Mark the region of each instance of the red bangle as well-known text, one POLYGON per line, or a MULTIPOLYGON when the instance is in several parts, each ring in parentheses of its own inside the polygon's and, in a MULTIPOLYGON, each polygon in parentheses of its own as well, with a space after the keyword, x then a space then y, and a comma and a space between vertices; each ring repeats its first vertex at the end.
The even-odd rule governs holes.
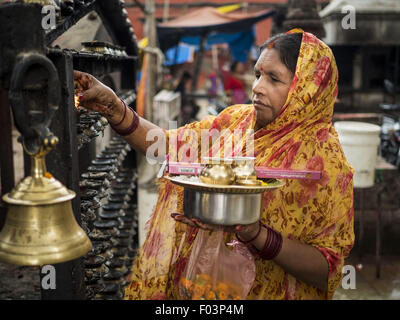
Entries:
POLYGON ((267 238, 263 248, 259 253, 260 257, 265 260, 271 260, 275 258, 279 253, 281 250, 283 242, 283 238, 281 234, 278 232, 267 226, 263 226, 267 229, 267 238))
POLYGON ((258 237, 260 233, 262 228, 261 226, 261 222, 259 222, 259 228, 257 234, 251 239, 246 241, 241 239, 240 238, 238 234, 236 232, 236 236, 239 241, 243 243, 249 243, 253 241, 258 237))
POLYGON ((134 110, 133 111, 130 107, 126 107, 132 112, 133 117, 132 121, 130 125, 127 129, 121 130, 122 129, 117 129, 114 124, 113 126, 111 123, 111 126, 116 133, 122 136, 126 136, 131 134, 132 133, 136 130, 139 124, 139 117, 134 110))
POLYGON ((124 113, 122 118, 119 123, 112 125, 116 127, 119 125, 122 124, 123 120, 124 121, 126 114, 127 107, 125 102, 123 101, 125 100, 120 99, 124 106, 124 113))

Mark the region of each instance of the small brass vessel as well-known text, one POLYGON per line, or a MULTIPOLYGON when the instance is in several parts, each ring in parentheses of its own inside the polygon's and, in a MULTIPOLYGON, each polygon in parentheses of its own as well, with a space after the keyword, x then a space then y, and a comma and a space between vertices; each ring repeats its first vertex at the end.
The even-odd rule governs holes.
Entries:
MULTIPOLYGON (((255 180, 257 179, 257 175, 254 166, 255 157, 235 157, 231 159, 233 160, 233 162, 232 166, 235 176, 235 182, 239 184, 241 184, 239 182, 243 180, 255 180)), ((250 182, 244 183, 244 185, 258 185, 256 184, 251 184, 250 182)))
POLYGON ((200 181, 204 183, 210 184, 221 185, 229 185, 234 183, 235 177, 234 172, 231 167, 232 161, 231 159, 225 159, 213 157, 204 157, 203 160, 205 162, 205 166, 202 170, 200 174, 200 181))

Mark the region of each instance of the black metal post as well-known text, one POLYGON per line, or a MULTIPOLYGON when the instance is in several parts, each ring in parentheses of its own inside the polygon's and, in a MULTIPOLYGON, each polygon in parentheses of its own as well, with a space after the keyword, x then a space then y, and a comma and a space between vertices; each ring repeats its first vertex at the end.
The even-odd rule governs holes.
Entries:
MULTIPOLYGON (((2 143, 0 145, 0 166, 1 186, 1 190, 0 195, 1 196, 6 193, 10 191, 14 186, 14 168, 13 159, 12 136, 12 128, 10 120, 11 118, 10 112, 10 108, 8 104, 8 92, 4 90, 0 90, 0 134, 2 143)), ((6 214, 6 205, 2 202, 1 197, 0 198, 0 231, 4 225, 6 214)))
MULTIPOLYGON (((0 134, 1 138, 0 151, 1 195, 10 191, 14 186, 14 171, 12 141, 12 124, 10 107, 8 101, 8 91, 10 84, 10 80, 17 57, 22 52, 29 52, 33 51, 38 53, 44 51, 43 38, 43 30, 41 26, 41 7, 37 4, 7 3, 0 4, 0 28, 1 32, 0 67, 0 134), (27 36, 27 34, 36 36, 27 36)), ((6 205, 0 200, 0 229, 2 228, 6 213, 6 205)))
MULTIPOLYGON (((76 110, 74 106, 73 61, 72 56, 67 53, 63 55, 50 56, 58 71, 61 87, 62 97, 58 111, 54 117, 50 129, 59 138, 60 142, 56 148, 50 152, 46 159, 48 171, 58 180, 68 188, 76 192, 76 196, 72 201, 72 206, 75 218, 80 225, 80 203, 79 180, 79 168, 76 125, 76 110)), ((85 299, 84 268, 83 258, 80 258, 75 260, 54 265, 56 273, 56 289, 41 289, 42 299, 46 300, 77 299, 85 299)))
POLYGON ((396 45, 395 50, 395 61, 394 80, 394 99, 393 103, 396 104, 396 98, 398 91, 398 86, 399 72, 400 54, 400 49, 398 45, 396 45))
POLYGON ((128 60, 124 62, 123 63, 123 68, 124 72, 121 72, 121 89, 134 89, 136 86, 136 71, 137 61, 135 60, 128 60))

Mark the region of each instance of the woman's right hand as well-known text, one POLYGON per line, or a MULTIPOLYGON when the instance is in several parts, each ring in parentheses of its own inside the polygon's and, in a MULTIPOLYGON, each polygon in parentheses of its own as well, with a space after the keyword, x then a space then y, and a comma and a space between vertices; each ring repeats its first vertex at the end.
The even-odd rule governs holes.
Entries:
POLYGON ((74 79, 75 91, 79 99, 79 106, 98 112, 104 116, 112 124, 118 123, 122 118, 124 114, 124 106, 113 90, 102 83, 93 76, 87 73, 74 70, 74 79))

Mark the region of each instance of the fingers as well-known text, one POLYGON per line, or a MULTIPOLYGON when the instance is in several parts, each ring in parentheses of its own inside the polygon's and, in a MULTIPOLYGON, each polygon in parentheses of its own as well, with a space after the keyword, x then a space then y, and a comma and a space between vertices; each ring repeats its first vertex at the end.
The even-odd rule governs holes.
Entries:
POLYGON ((98 112, 103 115, 107 114, 108 110, 109 109, 105 106, 94 102, 87 102, 83 103, 80 103, 79 106, 92 111, 97 112, 98 112))
POLYGON ((84 74, 85 73, 75 70, 73 71, 74 75, 74 88, 75 92, 80 92, 84 90, 83 86, 81 82, 83 82, 84 74))
POLYGON ((175 221, 183 223, 193 227, 198 228, 198 226, 190 219, 181 214, 177 213, 172 213, 171 216, 175 221))
POLYGON ((80 91, 90 89, 88 88, 92 87, 95 82, 94 80, 95 78, 91 75, 87 73, 75 70, 73 71, 74 75, 74 86, 78 88, 80 91))
POLYGON ((197 227, 201 229, 214 231, 221 230, 221 226, 209 224, 204 223, 198 219, 194 218, 192 220, 196 225, 197 227))
POLYGON ((78 94, 80 103, 85 103, 86 101, 95 100, 95 99, 98 95, 98 90, 94 87, 82 92, 79 95, 78 94))
POLYGON ((203 223, 199 220, 195 218, 191 219, 181 214, 177 213, 172 213, 171 216, 175 221, 183 223, 188 225, 192 227, 198 228, 206 230, 217 230, 218 226, 215 226, 203 223))
MULTIPOLYGON (((93 92, 88 92, 90 93, 84 92, 80 92, 75 94, 78 96, 79 102, 79 106, 92 111, 103 113, 106 108, 106 107, 102 105, 95 102, 91 97, 93 97, 93 92)), ((90 91, 94 91, 92 90, 87 90, 90 91)))
POLYGON ((84 73, 80 71, 76 70, 73 71, 74 76, 74 80, 79 80, 82 76, 84 73))
POLYGON ((197 228, 210 231, 219 231, 223 230, 224 232, 235 233, 241 231, 245 226, 240 225, 232 226, 227 226, 217 225, 205 223, 200 220, 196 218, 191 219, 181 214, 177 213, 172 213, 171 216, 175 221, 187 224, 188 225, 197 228))

